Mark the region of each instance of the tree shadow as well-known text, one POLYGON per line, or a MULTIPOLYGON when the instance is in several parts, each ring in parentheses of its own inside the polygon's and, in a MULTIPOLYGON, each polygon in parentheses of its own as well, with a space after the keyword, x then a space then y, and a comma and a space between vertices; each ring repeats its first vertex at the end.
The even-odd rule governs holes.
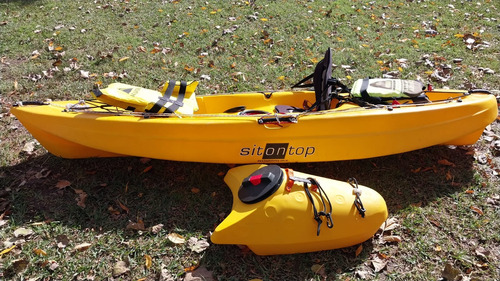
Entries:
MULTIPOLYGON (((229 165, 147 160, 134 157, 99 159, 66 160, 46 154, 26 160, 15 166, 0 168, 0 182, 10 194, 10 205, 11 219, 17 224, 40 221, 58 221, 68 226, 80 229, 96 229, 102 231, 125 229, 130 222, 143 221, 146 228, 162 223, 167 231, 195 232, 205 235, 214 229, 231 210, 232 200, 231 192, 222 180, 229 165), (81 199, 80 190, 86 194, 86 198, 81 199)), ((335 162, 290 164, 281 166, 314 175, 341 180, 355 177, 359 183, 377 190, 385 199, 390 213, 395 213, 410 206, 423 206, 437 199, 448 196, 476 182, 473 167, 474 158, 465 150, 439 146, 407 153, 370 159, 335 162)), ((354 255, 356 247, 308 254, 261 257, 246 252, 234 246, 215 245, 207 250, 205 256, 206 263, 217 273, 226 276, 238 276, 238 271, 251 268, 258 276, 263 276, 267 279, 279 279, 279 275, 288 276, 288 271, 305 278, 310 272, 298 272, 298 265, 321 263, 330 266, 334 272, 350 271, 357 265, 364 263, 370 257, 354 255), (238 268, 233 268, 234 259, 241 260, 238 268), (265 268, 256 265, 266 263, 265 268)), ((369 241, 363 244, 365 249, 373 247, 369 241)))

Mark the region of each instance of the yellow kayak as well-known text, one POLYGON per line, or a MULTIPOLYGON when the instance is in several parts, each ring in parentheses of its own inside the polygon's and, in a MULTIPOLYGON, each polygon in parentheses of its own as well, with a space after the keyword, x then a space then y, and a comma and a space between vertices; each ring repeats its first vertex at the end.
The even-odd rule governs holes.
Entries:
POLYGON ((212 242, 219 244, 233 244, 246 245, 257 255, 268 255, 302 253, 346 247, 361 243, 373 236, 388 216, 387 206, 381 195, 372 189, 360 185, 352 178, 348 183, 283 169, 276 165, 263 165, 255 164, 231 168, 224 179, 233 193, 233 205, 231 213, 216 228, 211 237, 212 242))
POLYGON ((39 142, 52 154, 65 158, 107 157, 125 155, 181 161, 220 163, 260 163, 329 161, 368 158, 406 152, 436 145, 466 145, 475 143, 487 125, 494 121, 498 114, 497 101, 493 95, 456 90, 434 90, 424 92, 427 100, 423 103, 406 100, 394 105, 362 105, 333 98, 329 110, 297 111, 293 108, 303 108, 304 103, 314 103, 315 91, 258 92, 199 96, 195 98, 199 108, 194 114, 133 112, 114 108, 98 101, 63 101, 51 102, 40 105, 21 105, 11 108, 12 112, 39 142), (276 108, 283 105, 293 110, 278 113, 276 108))
POLYGON ((125 155, 180 161, 223 163, 260 163, 332 161, 375 157, 405 152, 441 144, 466 145, 475 143, 485 129, 498 115, 497 98, 483 90, 468 91, 456 90, 434 90, 418 81, 395 79, 358 79, 350 90, 338 80, 331 77, 331 50, 328 49, 323 60, 318 63, 313 73, 291 88, 314 87, 314 91, 298 91, 264 92, 195 96, 197 82, 167 81, 160 92, 115 82, 104 89, 93 89, 92 94, 97 100, 85 101, 64 101, 14 106, 11 111, 46 149, 55 155, 66 158, 106 157, 125 155), (313 83, 306 84, 312 77, 313 83))

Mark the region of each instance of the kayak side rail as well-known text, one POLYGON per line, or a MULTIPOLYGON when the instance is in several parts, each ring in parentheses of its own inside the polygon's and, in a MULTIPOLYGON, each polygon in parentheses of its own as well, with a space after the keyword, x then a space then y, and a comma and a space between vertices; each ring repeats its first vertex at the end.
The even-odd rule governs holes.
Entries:
POLYGON ((17 101, 11 106, 16 107, 18 107, 26 105, 47 105, 51 104, 49 102, 39 101, 17 101))

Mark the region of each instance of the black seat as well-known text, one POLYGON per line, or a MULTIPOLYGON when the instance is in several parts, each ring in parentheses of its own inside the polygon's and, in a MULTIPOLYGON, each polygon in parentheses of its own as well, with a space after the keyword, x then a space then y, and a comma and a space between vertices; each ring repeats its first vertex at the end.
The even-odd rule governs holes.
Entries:
POLYGON ((331 77, 332 73, 332 63, 331 48, 328 48, 323 59, 316 65, 314 73, 306 77, 291 87, 294 88, 303 87, 307 87, 314 86, 315 96, 316 100, 309 110, 326 110, 330 109, 330 104, 334 96, 332 94, 332 89, 334 89, 337 95, 337 89, 340 88, 340 92, 345 92, 347 93, 351 91, 337 79, 331 77), (303 83, 312 78, 313 78, 313 83, 305 84, 303 83))

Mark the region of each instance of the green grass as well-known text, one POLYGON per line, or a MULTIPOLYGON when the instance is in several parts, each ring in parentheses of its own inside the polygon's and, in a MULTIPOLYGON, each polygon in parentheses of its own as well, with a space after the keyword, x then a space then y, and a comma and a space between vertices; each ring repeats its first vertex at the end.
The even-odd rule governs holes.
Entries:
MULTIPOLYGON (((498 89, 500 82, 498 7, 495 1, 299 1, 62 1, 45 0, 17 1, 0 0, 0 124, 0 212, 7 224, 0 226, 0 242, 12 241, 15 230, 22 227, 32 229, 34 234, 18 242, 18 246, 0 257, 0 279, 104 280, 158 280, 162 271, 176 278, 184 278, 186 267, 199 266, 208 268, 218 280, 324 280, 358 280, 363 271, 371 272, 374 280, 438 280, 446 264, 451 263, 465 277, 481 280, 500 279, 499 251, 500 233, 498 206, 487 202, 499 194, 498 177, 492 175, 499 165, 490 148, 491 140, 483 139, 469 150, 436 147, 398 155, 365 160, 288 165, 296 170, 341 180, 355 176, 361 184, 374 188, 385 197, 390 213, 401 225, 389 233, 402 237, 402 243, 382 243, 378 235, 363 244, 363 251, 356 256, 357 245, 346 249, 285 256, 260 257, 234 246, 212 245, 201 253, 192 252, 187 244, 175 245, 166 238, 169 233, 208 239, 209 234, 231 209, 231 194, 222 179, 229 166, 153 160, 145 164, 136 158, 65 160, 54 157, 38 146, 30 153, 21 150, 33 137, 6 111, 17 100, 84 99, 95 83, 105 85, 117 81, 154 89, 168 79, 200 80, 203 74, 211 78, 200 82, 197 94, 274 89, 285 89, 311 72, 328 47, 333 49, 334 75, 349 85, 358 78, 379 77, 388 72, 398 72, 401 78, 420 79, 437 87, 498 89), (446 82, 433 81, 429 74, 443 64, 452 65, 452 77, 446 82), (460 36, 473 33, 490 47, 470 51, 460 36), (377 254, 387 257, 388 265, 375 274, 371 262, 377 254), (112 278, 113 265, 124 260, 131 272, 112 278), (468 151, 487 154, 490 163, 480 165, 468 151), (84 209, 77 205, 75 189, 87 193, 84 209), (28 262, 26 270, 15 274, 16 259, 28 262), (65 235, 70 242, 63 249, 57 246, 57 235, 65 235), (127 228, 129 223, 143 221, 146 231, 127 228), (90 248, 81 252, 72 250, 82 243, 91 243, 90 248), (68 180, 72 185, 62 189, 56 187, 59 180, 68 180), (312 265, 323 265, 324 275, 312 272, 312 265), (436 37, 425 34, 433 25, 437 31, 436 37), (145 266, 145 255, 152 257, 151 268, 145 266), (55 65, 59 68, 48 77, 43 75, 55 65), (481 247, 490 252, 484 257, 476 253, 481 247), (89 71, 90 79, 81 78, 80 70, 89 71), (482 73, 478 68, 491 68, 495 74, 482 73), (408 60, 406 69, 396 62, 403 58, 408 60), (164 224, 159 233, 153 233, 151 227, 164 224), (122 78, 110 77, 109 72, 126 75, 122 78), (442 158, 456 166, 439 165, 442 158), (453 63, 454 58, 464 59, 461 65, 453 63), (35 249, 42 249, 47 255, 37 255, 35 249), (53 260, 60 266, 49 269, 53 260), (431 66, 422 60, 427 56, 431 66), (29 79, 41 74, 41 79, 29 79)), ((500 132, 497 120, 491 130, 498 136, 500 132)), ((0 243, 0 251, 9 248, 0 243)))

